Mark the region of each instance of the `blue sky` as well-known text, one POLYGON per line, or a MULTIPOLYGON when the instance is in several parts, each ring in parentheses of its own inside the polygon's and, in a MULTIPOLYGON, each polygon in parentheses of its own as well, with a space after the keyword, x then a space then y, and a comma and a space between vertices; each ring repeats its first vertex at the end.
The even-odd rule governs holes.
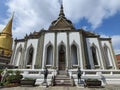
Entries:
POLYGON ((6 14, 7 16, 6 12, 7 14, 7 7, 5 5, 5 1, 7 0, 1 0, 0 5, 0 23, 3 23, 4 19, 5 19, 7 18, 6 14))
MULTIPOLYGON (((77 29, 79 28, 83 28, 88 31, 95 32, 101 35, 101 36, 108 37, 110 36, 112 39, 113 45, 116 53, 120 53, 120 42, 119 44, 120 38, 120 0, 77 0, 63 0, 64 10, 66 17, 71 20, 77 29)), ((36 0, 36 2, 33 0, 0 0, 0 31, 1 31, 12 15, 13 12, 15 12, 13 26, 13 37, 16 38, 23 38, 27 32, 28 35, 30 32, 37 31, 41 31, 39 30, 43 28, 47 29, 52 21, 56 19, 58 16, 60 7, 59 0, 50 0, 52 1, 46 0, 36 0)))
POLYGON ((84 26, 86 26, 85 29, 89 31, 93 31, 100 34, 104 34, 108 36, 116 35, 120 35, 120 13, 119 12, 115 14, 115 15, 103 20, 102 24, 100 26, 93 30, 91 27, 91 24, 89 23, 88 22, 85 18, 82 19, 77 23, 75 25, 76 28, 84 28, 84 26))
POLYGON ((114 35, 120 35, 120 13, 119 12, 113 16, 110 17, 110 18, 103 20, 103 22, 100 27, 96 28, 95 30, 96 32, 105 33, 103 34, 111 36, 114 35))

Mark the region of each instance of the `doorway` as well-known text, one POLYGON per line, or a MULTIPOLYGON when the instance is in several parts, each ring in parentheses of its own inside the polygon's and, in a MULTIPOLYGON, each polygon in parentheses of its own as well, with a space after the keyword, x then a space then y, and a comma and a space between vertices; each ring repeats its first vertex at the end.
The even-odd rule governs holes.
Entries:
POLYGON ((62 44, 59 48, 59 70, 65 70, 65 54, 66 56, 65 48, 62 44))

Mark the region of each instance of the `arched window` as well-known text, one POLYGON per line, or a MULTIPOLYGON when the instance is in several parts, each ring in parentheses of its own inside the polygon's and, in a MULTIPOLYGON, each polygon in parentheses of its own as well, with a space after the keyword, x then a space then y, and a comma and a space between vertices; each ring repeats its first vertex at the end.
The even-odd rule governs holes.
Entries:
POLYGON ((22 52, 22 47, 20 46, 17 50, 16 57, 14 63, 17 67, 18 66, 21 58, 22 52))
POLYGON ((77 47, 73 44, 71 47, 71 59, 72 65, 78 65, 78 61, 77 52, 77 47))
POLYGON ((27 65, 32 65, 33 55, 33 47, 31 47, 28 52, 28 56, 27 65))
POLYGON ((97 55, 96 50, 96 49, 93 45, 91 48, 93 61, 94 65, 98 65, 97 55))
POLYGON ((52 65, 53 57, 53 49, 52 45, 49 45, 47 48, 47 56, 46 61, 46 65, 52 65))
POLYGON ((111 66, 110 59, 109 60, 110 56, 109 53, 110 55, 109 50, 110 49, 106 46, 104 46, 104 51, 106 64, 107 67, 111 66))

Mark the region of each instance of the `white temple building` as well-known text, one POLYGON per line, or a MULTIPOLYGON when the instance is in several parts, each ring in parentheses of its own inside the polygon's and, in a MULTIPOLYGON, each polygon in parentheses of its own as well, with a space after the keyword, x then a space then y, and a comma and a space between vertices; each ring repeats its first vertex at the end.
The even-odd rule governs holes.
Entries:
POLYGON ((114 53, 114 51, 112 45, 111 38, 101 38, 100 35, 96 34, 92 32, 86 31, 82 29, 75 29, 75 28, 71 21, 66 18, 64 12, 62 4, 59 15, 59 16, 56 20, 52 22, 48 30, 44 30, 44 29, 39 32, 34 32, 29 35, 27 35, 22 39, 15 39, 14 48, 13 47, 13 52, 10 64, 14 65, 19 70, 21 70, 24 77, 28 77, 37 78, 36 83, 38 84, 42 83, 43 79, 43 77, 42 70, 46 67, 47 67, 50 73, 49 72, 48 79, 48 83, 51 84, 52 77, 57 75, 62 71, 67 73, 72 80, 72 77, 76 85, 77 83, 77 79, 76 72, 78 67, 80 67, 82 72, 82 78, 83 80, 87 78, 95 78, 101 80, 103 85, 108 84, 120 84, 120 72, 117 67, 116 60, 114 53))

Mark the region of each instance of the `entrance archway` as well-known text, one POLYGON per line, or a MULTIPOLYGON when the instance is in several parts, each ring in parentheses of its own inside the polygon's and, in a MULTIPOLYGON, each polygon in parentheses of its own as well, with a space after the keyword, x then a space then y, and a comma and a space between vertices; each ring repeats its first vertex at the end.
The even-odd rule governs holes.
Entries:
POLYGON ((64 45, 61 45, 59 48, 59 53, 58 51, 59 55, 59 70, 65 70, 65 64, 66 66, 65 60, 66 56, 65 58, 66 54, 64 45))

